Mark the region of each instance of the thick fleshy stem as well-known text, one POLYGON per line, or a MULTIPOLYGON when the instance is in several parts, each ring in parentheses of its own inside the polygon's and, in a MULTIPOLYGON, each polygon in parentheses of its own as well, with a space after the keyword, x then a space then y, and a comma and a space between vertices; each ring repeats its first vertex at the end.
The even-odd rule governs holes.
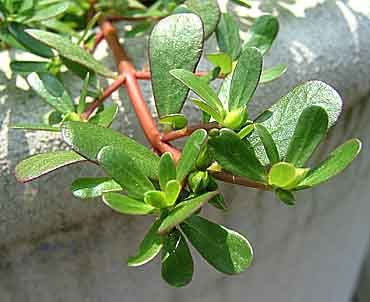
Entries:
POLYGON ((162 141, 166 141, 167 142, 182 138, 190 135, 195 131, 199 129, 204 129, 208 131, 209 130, 216 128, 220 128, 220 125, 216 122, 210 122, 212 123, 205 124, 201 124, 187 127, 183 129, 179 130, 171 131, 162 135, 162 141))

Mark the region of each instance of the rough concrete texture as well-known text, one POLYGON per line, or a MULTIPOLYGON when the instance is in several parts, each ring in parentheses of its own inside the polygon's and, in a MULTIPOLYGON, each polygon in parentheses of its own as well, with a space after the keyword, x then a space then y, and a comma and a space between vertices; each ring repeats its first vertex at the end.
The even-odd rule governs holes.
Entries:
MULTIPOLYGON (((258 9, 270 10, 279 15, 281 24, 280 34, 265 63, 266 67, 281 63, 289 64, 288 72, 282 79, 260 88, 254 100, 254 112, 259 112, 300 82, 311 79, 321 79, 335 87, 344 98, 346 110, 320 153, 320 157, 350 136, 360 137, 364 142, 364 150, 354 165, 341 176, 317 189, 299 195, 299 202, 296 208, 288 208, 278 203, 270 194, 248 189, 225 186, 226 198, 233 204, 229 213, 219 213, 209 208, 206 213, 216 221, 237 229, 246 235, 253 244, 256 256, 253 266, 241 276, 230 277, 221 275, 205 264, 195 252, 196 272, 193 283, 186 289, 171 289, 161 281, 158 260, 142 268, 134 269, 125 267, 125 259, 134 252, 149 223, 149 219, 116 215, 96 201, 86 202, 72 198, 67 189, 72 180, 83 175, 91 176, 100 173, 91 166, 77 166, 66 168, 27 185, 17 184, 12 173, 17 162, 30 154, 61 148, 62 144, 55 135, 22 132, 8 129, 9 123, 36 122, 48 110, 33 92, 16 88, 23 85, 21 80, 10 73, 8 65, 11 57, 22 57, 18 52, 1 52, 0 57, 0 245, 0 302, 65 301, 145 301, 154 297, 162 301, 275 301, 348 301, 351 296, 369 240, 369 155, 370 71, 370 1, 279 1, 254 1, 253 13, 258 13, 258 9)), ((113 127, 146 142, 123 90, 112 98, 120 104, 120 117, 113 127)), ((128 50, 136 59, 137 66, 144 66, 146 51, 141 38, 127 41, 128 50)), ((98 48, 97 56, 113 68, 113 64, 105 44, 98 48)), ((74 78, 66 76, 70 90, 77 96, 80 85, 74 78)), ((150 85, 143 81, 142 87, 154 113, 150 85)), ((194 108, 187 105, 185 111, 197 119, 198 115, 194 108)), ((208 41, 208 49, 214 49, 214 40, 208 41)), ((238 14, 245 16, 246 10, 237 10, 238 14)), ((208 67, 204 61, 200 69, 208 67)), ((223 5, 228 5, 227 1, 221 1, 223 5)))

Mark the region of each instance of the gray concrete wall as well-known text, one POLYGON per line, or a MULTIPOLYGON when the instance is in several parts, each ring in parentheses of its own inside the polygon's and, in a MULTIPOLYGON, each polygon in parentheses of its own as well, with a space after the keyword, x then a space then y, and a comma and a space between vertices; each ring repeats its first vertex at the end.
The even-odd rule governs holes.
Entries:
MULTIPOLYGON (((370 129, 368 119, 370 112, 370 4, 369 0, 355 1, 295 1, 293 13, 286 8, 292 1, 279 1, 285 8, 271 0, 254 3, 253 15, 258 13, 258 9, 271 10, 280 16, 281 30, 277 41, 266 60, 266 67, 283 62, 289 65, 288 73, 280 80, 260 88, 254 100, 255 112, 265 108, 300 82, 311 79, 321 79, 335 87, 344 98, 345 111, 336 127, 331 132, 326 145, 320 152, 320 157, 350 136, 360 137, 364 143, 364 150, 355 163, 341 176, 317 189, 300 194, 297 208, 288 208, 280 204, 269 194, 250 189, 225 186, 226 198, 233 205, 228 213, 220 213, 208 208, 209 217, 239 230, 249 238, 255 249, 255 261, 251 268, 240 276, 226 277, 216 272, 201 260, 195 252, 196 270, 193 283, 186 289, 171 289, 161 281, 158 260, 140 269, 126 268, 125 261, 127 256, 133 254, 150 221, 146 218, 122 216, 113 213, 97 200, 87 202, 74 199, 67 190, 74 177, 98 174, 91 166, 76 166, 61 170, 33 183, 25 185, 16 183, 12 171, 19 160, 36 152, 58 149, 63 146, 55 135, 28 133, 8 129, 9 124, 23 121, 36 122, 47 109, 33 92, 16 88, 24 85, 9 71, 8 64, 11 57, 23 57, 19 52, 0 52, 0 219, 0 301, 8 302, 59 301, 145 301, 153 298, 164 301, 250 301, 257 302, 276 301, 349 301, 368 246, 370 223, 368 140, 370 129)), ((120 104, 120 117, 113 127, 146 142, 123 90, 112 98, 120 104)), ((141 45, 142 39, 127 40, 128 49, 137 59, 137 66, 145 64, 146 49, 141 45)), ((98 57, 114 68, 105 44, 98 48, 98 57)), ((67 77, 70 89, 76 93, 79 88, 73 78, 67 77)), ((144 94, 152 101, 150 85, 143 81, 144 94)), ((185 110, 196 119, 198 113, 188 105, 185 110)), ((214 47, 214 41, 208 41, 209 50, 214 47)), ((238 14, 245 16, 246 10, 237 10, 238 14)))

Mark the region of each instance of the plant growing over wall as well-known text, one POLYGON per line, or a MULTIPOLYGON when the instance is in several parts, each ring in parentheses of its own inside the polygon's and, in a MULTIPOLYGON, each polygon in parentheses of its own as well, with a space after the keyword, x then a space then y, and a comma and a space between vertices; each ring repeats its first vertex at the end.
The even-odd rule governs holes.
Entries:
MULTIPOLYGON (((4 46, 9 46, 38 55, 39 61, 13 61, 10 68, 26 77, 29 84, 36 93, 53 108, 38 125, 20 124, 12 127, 33 131, 56 131, 71 149, 34 155, 19 163, 16 168, 16 178, 21 182, 28 182, 64 166, 85 161, 93 162, 105 173, 106 177, 77 179, 70 185, 73 195, 83 199, 100 197, 107 206, 120 213, 130 215, 152 215, 153 222, 138 249, 137 254, 128 259, 128 266, 141 266, 161 254, 162 278, 172 286, 184 286, 192 280, 194 267, 188 244, 192 245, 211 266, 225 274, 239 274, 252 264, 253 254, 251 245, 243 235, 207 219, 202 215, 202 208, 207 204, 223 211, 228 208, 218 188, 218 181, 269 191, 285 204, 294 205, 297 191, 311 188, 328 180, 342 171, 354 160, 361 148, 360 140, 352 139, 339 146, 322 162, 314 167, 306 163, 340 116, 343 101, 334 89, 321 81, 310 81, 296 87, 256 118, 249 116, 249 104, 258 85, 267 83, 281 76, 287 67, 281 65, 268 69, 263 69, 263 57, 270 48, 278 32, 278 20, 270 15, 264 15, 254 20, 245 41, 241 41, 237 22, 230 13, 221 13, 215 0, 156 1, 149 7, 138 1, 76 1, 10 0, 0 2, 2 16, 0 36, 4 46), (151 150, 132 139, 109 128, 118 111, 117 105, 105 106, 104 101, 121 86, 125 88, 140 124, 151 146, 151 150), (149 44, 150 71, 137 70, 119 41, 117 30, 112 23, 118 20, 127 20, 135 23, 125 36, 131 37, 151 30, 149 44), (107 41, 117 65, 118 73, 112 71, 94 58, 92 52, 103 39, 107 41), (196 71, 204 46, 204 40, 210 37, 215 32, 220 51, 204 54, 215 67, 208 71, 196 71), (138 80, 151 80, 160 125, 154 121, 143 97, 138 80), (196 96, 191 101, 203 113, 200 125, 190 125, 182 110, 190 89, 196 96), (76 103, 63 83, 61 73, 67 69, 81 78, 81 92, 76 103), (104 89, 99 85, 101 77, 113 79, 113 83, 104 89), (187 137, 182 150, 172 144, 174 140, 187 137), (214 90, 210 83, 218 78, 222 82, 219 90, 214 90)), ((233 1, 241 5, 248 6, 246 1, 233 1)))

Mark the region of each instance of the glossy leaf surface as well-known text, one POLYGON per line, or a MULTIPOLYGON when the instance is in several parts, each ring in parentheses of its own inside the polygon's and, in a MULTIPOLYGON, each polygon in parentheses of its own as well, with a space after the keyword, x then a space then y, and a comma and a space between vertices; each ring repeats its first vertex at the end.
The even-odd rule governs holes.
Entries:
POLYGON ((171 154, 172 153, 166 152, 161 157, 159 165, 159 178, 160 186, 162 190, 165 190, 167 183, 171 180, 175 180, 176 178, 176 167, 171 154))
POLYGON ((122 191, 123 189, 119 184, 112 179, 105 177, 100 178, 80 178, 74 181, 71 185, 71 191, 74 196, 83 199, 94 198, 102 196, 103 194, 107 192, 122 191))
POLYGON ((141 201, 134 199, 122 194, 112 192, 108 192, 103 194, 103 202, 108 206, 119 213, 131 215, 146 215, 152 213, 154 209, 153 207, 141 201))
POLYGON ((273 67, 272 68, 264 69, 261 74, 260 83, 267 83, 275 80, 281 77, 287 70, 287 66, 282 64, 281 64, 273 67))

